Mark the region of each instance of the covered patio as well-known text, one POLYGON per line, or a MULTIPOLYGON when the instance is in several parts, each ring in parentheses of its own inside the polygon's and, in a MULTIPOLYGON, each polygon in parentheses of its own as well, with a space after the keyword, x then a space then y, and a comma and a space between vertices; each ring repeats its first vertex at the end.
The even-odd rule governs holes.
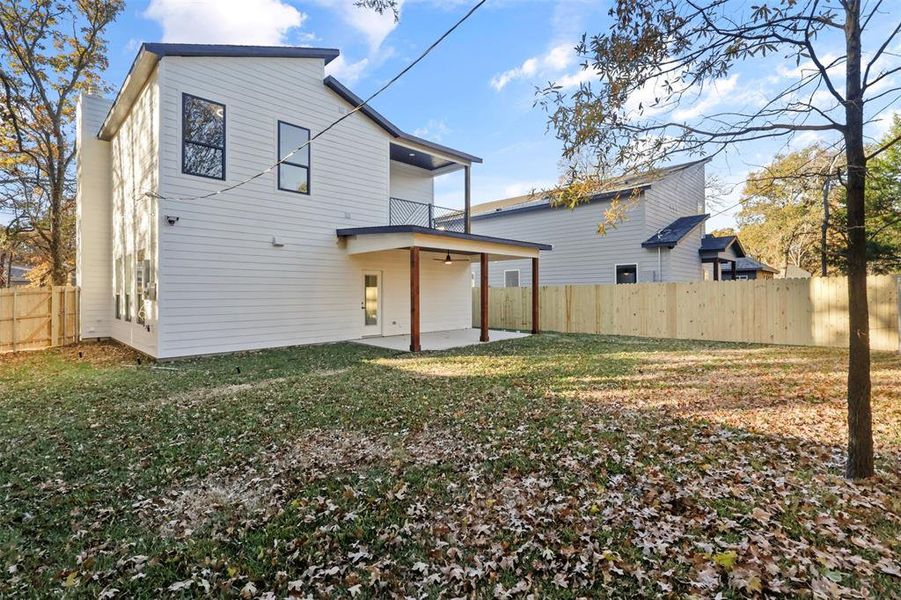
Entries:
MULTIPOLYGON (((481 330, 472 328, 468 329, 420 333, 420 351, 438 351, 480 344, 481 330)), ((409 351, 411 344, 411 335, 396 335, 360 339, 358 343, 376 347, 400 351, 409 351)), ((499 330, 489 330, 488 334, 491 342, 528 337, 528 333, 499 330)))
MULTIPOLYGON (((518 335, 488 330, 488 275, 490 262, 528 258, 532 261, 532 287, 536 292, 539 284, 539 252, 552 249, 550 245, 410 225, 389 225, 340 229, 336 233, 348 255, 376 255, 406 250, 409 256, 409 334, 367 338, 363 342, 395 349, 401 343, 412 352, 469 345, 469 337, 478 332, 478 342, 487 342, 496 338, 506 339, 518 335), (423 255, 446 256, 448 264, 462 260, 468 264, 476 262, 480 263, 481 291, 481 326, 479 330, 466 330, 421 332, 422 310, 444 310, 448 307, 434 304, 423 307, 421 300, 421 264, 423 255)), ((532 333, 538 333, 540 293, 532 293, 532 333)))

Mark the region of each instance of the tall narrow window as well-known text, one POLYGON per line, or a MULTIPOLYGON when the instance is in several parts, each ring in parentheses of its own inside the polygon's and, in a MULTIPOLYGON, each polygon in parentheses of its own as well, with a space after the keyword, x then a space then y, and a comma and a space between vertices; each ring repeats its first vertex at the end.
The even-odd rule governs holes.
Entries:
POLYGON ((225 180, 225 105, 186 94, 183 94, 183 156, 182 173, 225 180))
POLYGON ((135 270, 135 305, 136 323, 143 325, 145 322, 145 307, 144 298, 145 288, 144 251, 137 252, 137 262, 135 270))
POLYGON ((310 148, 308 143, 310 138, 310 130, 279 121, 278 126, 278 160, 286 159, 279 165, 278 174, 278 189, 304 194, 310 194, 310 148), (291 156, 287 156, 292 152, 294 152, 291 156))
POLYGON ((134 259, 133 255, 129 254, 125 257, 124 275, 123 282, 125 290, 124 291, 124 317, 126 321, 132 321, 132 306, 131 302, 132 296, 131 292, 133 289, 133 277, 134 259))
POLYGON ((115 301, 115 318, 122 320, 122 305, 123 283, 123 261, 121 257, 115 258, 114 279, 115 301))

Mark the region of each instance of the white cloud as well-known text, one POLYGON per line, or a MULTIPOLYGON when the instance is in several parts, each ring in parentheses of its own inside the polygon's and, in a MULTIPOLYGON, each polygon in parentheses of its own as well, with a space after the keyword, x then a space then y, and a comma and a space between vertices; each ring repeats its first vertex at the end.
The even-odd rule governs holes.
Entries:
POLYGON ((689 121, 701 116, 707 116, 710 111, 728 100, 734 100, 734 98, 730 98, 737 87, 738 79, 738 75, 735 74, 724 79, 716 80, 709 83, 696 101, 682 108, 676 110, 673 114, 674 119, 681 121, 689 121))
MULTIPOLYGON (((337 12, 345 23, 363 35, 368 43, 370 53, 376 52, 381 46, 386 38, 398 25, 391 10, 387 10, 380 14, 374 10, 354 5, 356 0, 318 0, 319 4, 327 7, 337 12)), ((398 12, 402 9, 405 0, 397 0, 398 12)))
POLYGON ((343 55, 339 55, 338 57, 328 64, 325 68, 326 75, 332 75, 346 84, 351 85, 358 81, 367 67, 369 66, 370 62, 368 58, 364 58, 358 61, 352 62, 348 62, 343 55))
POLYGON ((436 142, 441 142, 445 135, 449 134, 450 130, 443 120, 429 119, 425 126, 418 128, 413 131, 413 135, 436 142))
POLYGON ((182 0, 152 0, 143 15, 160 23, 163 29, 163 42, 213 43, 259 45, 280 45, 285 43, 288 32, 301 27, 307 16, 281 0, 193 0, 189 2, 182 0))
POLYGON ((495 75, 490 79, 490 84, 496 91, 500 91, 510 83, 519 79, 531 79, 538 75, 547 76, 557 75, 575 61, 576 56, 573 44, 558 44, 549 49, 545 54, 528 58, 519 66, 495 75))
MULTIPOLYGON (((385 40, 397 26, 393 12, 389 10, 381 14, 374 10, 354 5, 356 0, 316 0, 319 4, 336 12, 344 23, 364 37, 368 47, 367 57, 354 61, 348 60, 342 55, 327 66, 326 72, 349 84, 353 84, 365 75, 366 70, 377 66, 395 54, 391 47, 383 47, 385 40)), ((398 12, 402 9, 405 0, 397 0, 398 12)))

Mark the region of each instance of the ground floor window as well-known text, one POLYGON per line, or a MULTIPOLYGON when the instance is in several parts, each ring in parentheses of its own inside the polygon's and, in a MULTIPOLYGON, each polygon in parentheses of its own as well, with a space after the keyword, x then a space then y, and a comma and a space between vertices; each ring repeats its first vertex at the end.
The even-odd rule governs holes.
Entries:
POLYGON ((131 306, 131 292, 133 280, 134 259, 133 255, 129 254, 125 258, 123 285, 124 283, 124 317, 126 321, 132 321, 131 306))
POLYGON ((115 260, 114 275, 113 273, 115 296, 115 318, 120 320, 122 319, 123 281, 123 261, 121 257, 117 257, 115 260))
POLYGON ((637 265, 633 264, 628 265, 616 265, 616 284, 626 284, 637 283, 637 265))
POLYGON ((513 287, 519 287, 520 283, 520 272, 517 268, 517 270, 504 270, 504 287, 510 288, 513 287))

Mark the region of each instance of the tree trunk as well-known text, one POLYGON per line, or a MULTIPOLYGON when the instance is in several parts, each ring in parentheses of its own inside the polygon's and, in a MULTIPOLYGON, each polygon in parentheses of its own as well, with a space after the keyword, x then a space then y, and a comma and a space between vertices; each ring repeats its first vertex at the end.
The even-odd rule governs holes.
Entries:
POLYGON ((854 479, 865 478, 874 475, 874 464, 872 430, 869 327, 866 279, 867 269, 865 213, 866 158, 863 135, 863 102, 861 86, 861 42, 859 16, 859 0, 848 3, 846 26, 846 46, 847 50, 845 111, 846 115, 845 143, 848 169, 847 182, 848 269, 849 326, 848 411, 848 455, 846 467, 846 477, 854 479))

